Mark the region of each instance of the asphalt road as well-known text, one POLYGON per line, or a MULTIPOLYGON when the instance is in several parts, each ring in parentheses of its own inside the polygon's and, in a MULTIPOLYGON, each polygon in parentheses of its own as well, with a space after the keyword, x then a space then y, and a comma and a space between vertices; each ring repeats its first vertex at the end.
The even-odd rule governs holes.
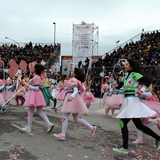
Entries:
MULTIPOLYGON (((28 134, 24 133, 19 129, 27 125, 27 114, 24 110, 24 106, 15 107, 13 101, 7 108, 7 112, 0 115, 0 160, 62 160, 66 159, 79 160, 131 160, 141 160, 160 160, 160 151, 155 151, 155 144, 154 139, 146 135, 143 136, 145 144, 141 145, 136 145, 132 144, 132 141, 135 140, 136 136, 132 122, 129 123, 129 145, 130 153, 126 155, 112 151, 112 148, 122 144, 122 142, 120 129, 118 123, 119 119, 113 119, 110 117, 105 116, 103 106, 100 106, 100 99, 97 99, 97 102, 93 104, 90 109, 90 115, 86 116, 80 115, 85 119, 92 124, 98 127, 94 138, 90 138, 90 131, 85 127, 73 122, 72 116, 69 117, 69 123, 66 141, 62 141, 57 139, 52 135, 55 133, 60 133, 61 129, 61 113, 59 109, 57 114, 49 107, 46 108, 45 111, 49 118, 51 122, 56 125, 51 133, 47 133, 47 127, 44 121, 38 116, 36 112, 34 114, 34 118, 32 128, 32 133, 28 134)), ((155 132, 160 133, 156 126, 152 127, 155 132)))

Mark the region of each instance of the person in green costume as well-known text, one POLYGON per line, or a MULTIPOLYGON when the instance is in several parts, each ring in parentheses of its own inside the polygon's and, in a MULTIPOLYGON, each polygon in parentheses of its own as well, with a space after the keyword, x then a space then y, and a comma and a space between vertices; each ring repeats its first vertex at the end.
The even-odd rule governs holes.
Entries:
POLYGON ((116 118, 120 118, 120 122, 119 122, 122 134, 123 144, 122 146, 115 148, 113 148, 114 151, 123 153, 127 154, 129 153, 128 144, 128 137, 129 139, 128 133, 128 129, 127 125, 131 118, 137 129, 138 129, 152 137, 156 140, 156 150, 160 150, 160 136, 158 135, 149 128, 143 125, 141 121, 142 116, 143 118, 153 116, 156 112, 152 110, 144 104, 140 102, 139 98, 137 97, 139 96, 144 92, 145 92, 151 83, 151 82, 142 72, 141 67, 138 61, 132 59, 128 59, 124 64, 125 70, 128 74, 127 76, 123 78, 121 82, 118 86, 117 89, 121 88, 123 85, 124 89, 124 93, 125 97, 124 101, 116 118), (144 86, 140 89, 138 89, 139 87, 139 83, 143 82, 144 86))

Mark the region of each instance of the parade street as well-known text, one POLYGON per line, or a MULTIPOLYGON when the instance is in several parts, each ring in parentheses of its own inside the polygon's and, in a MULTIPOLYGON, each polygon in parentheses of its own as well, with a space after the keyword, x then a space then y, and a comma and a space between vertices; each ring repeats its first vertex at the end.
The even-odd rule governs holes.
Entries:
MULTIPOLYGON (((50 120, 55 125, 51 133, 47 133, 47 126, 43 120, 38 116, 36 112, 34 114, 34 118, 32 126, 32 133, 22 133, 21 128, 27 125, 27 112, 25 111, 23 106, 15 107, 13 99, 7 108, 7 113, 0 113, 0 160, 67 160, 122 160, 160 160, 160 151, 155 151, 155 140, 144 134, 143 136, 144 144, 135 145, 131 143, 136 139, 136 134, 134 126, 132 122, 129 123, 129 146, 130 152, 129 154, 117 153, 111 150, 114 147, 120 146, 122 143, 121 131, 119 125, 119 119, 112 118, 105 115, 105 107, 100 104, 101 100, 98 98, 96 98, 96 102, 90 107, 88 116, 80 115, 81 116, 90 123, 97 126, 97 129, 94 137, 90 139, 90 130, 85 127, 78 124, 73 121, 72 114, 69 117, 68 129, 66 139, 65 141, 60 140, 53 136, 54 133, 61 133, 61 118, 62 114, 59 108, 56 114, 52 108, 48 107, 44 109, 50 120)), ((151 128, 157 133, 160 133, 156 125, 151 128)), ((78 107, 78 105, 74 107, 78 107)))

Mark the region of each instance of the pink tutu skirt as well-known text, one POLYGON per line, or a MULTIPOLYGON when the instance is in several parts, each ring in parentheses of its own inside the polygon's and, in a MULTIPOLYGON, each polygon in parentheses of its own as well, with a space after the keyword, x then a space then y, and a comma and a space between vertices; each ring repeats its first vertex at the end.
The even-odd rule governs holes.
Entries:
POLYGON ((153 110, 157 113, 151 117, 149 118, 155 118, 160 117, 160 103, 155 101, 144 100, 140 100, 140 101, 152 110, 153 110))
POLYGON ((88 109, 87 109, 86 105, 83 100, 79 94, 76 95, 73 100, 69 102, 68 99, 71 94, 72 93, 67 93, 66 97, 65 97, 61 111, 63 113, 88 113, 88 109))
POLYGON ((4 98, 1 92, 0 95, 0 104, 1 106, 5 103, 4 98))
POLYGON ((111 96, 106 96, 105 101, 105 105, 108 107, 110 107, 108 103, 108 101, 110 97, 111 96))
POLYGON ((58 95, 56 99, 60 101, 63 101, 66 94, 66 90, 62 90, 58 95))
POLYGON ((8 101, 9 97, 8 90, 5 90, 1 93, 4 99, 4 101, 8 101))
POLYGON ((91 92, 89 91, 83 91, 81 94, 81 96, 84 102, 87 103, 94 103, 95 102, 95 98, 91 92))
POLYGON ((159 100, 157 96, 153 95, 153 96, 147 99, 147 100, 152 101, 160 102, 159 101, 159 100))
POLYGON ((33 107, 31 106, 38 107, 39 106, 46 107, 47 103, 46 105, 46 101, 42 92, 40 88, 39 90, 30 90, 26 98, 25 102, 23 106, 28 107, 33 107))
POLYGON ((105 102, 107 95, 106 91, 103 95, 102 101, 102 105, 105 105, 105 102))
POLYGON ((110 108, 115 109, 116 109, 120 108, 123 103, 124 99, 124 95, 122 94, 113 94, 108 100, 108 104, 110 108))

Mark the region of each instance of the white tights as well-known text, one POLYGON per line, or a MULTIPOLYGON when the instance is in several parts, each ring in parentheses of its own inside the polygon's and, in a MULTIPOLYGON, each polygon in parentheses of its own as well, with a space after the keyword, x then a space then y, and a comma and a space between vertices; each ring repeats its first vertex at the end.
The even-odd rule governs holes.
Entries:
MULTIPOLYGON (((152 127, 150 126, 157 125, 159 123, 155 120, 156 121, 150 121, 146 123, 145 124, 142 120, 143 125, 147 126, 148 127, 152 127)), ((136 131, 137 137, 138 140, 142 140, 142 132, 135 127, 136 131)))
MULTIPOLYGON (((43 113, 42 106, 40 106, 36 107, 36 109, 38 114, 47 124, 48 127, 50 124, 50 122, 46 114, 45 113, 44 111, 43 113)), ((28 116, 28 128, 31 128, 33 119, 33 115, 35 108, 35 107, 29 107, 28 116)))
MULTIPOLYGON (((62 134, 61 132, 62 136, 66 136, 66 134, 68 126, 68 118, 70 114, 71 113, 63 113, 61 120, 62 120, 62 134)), ((78 112, 77 114, 73 114, 72 112, 72 114, 74 121, 85 126, 91 130, 92 130, 93 126, 89 123, 83 119, 79 117, 79 116, 78 112)))

